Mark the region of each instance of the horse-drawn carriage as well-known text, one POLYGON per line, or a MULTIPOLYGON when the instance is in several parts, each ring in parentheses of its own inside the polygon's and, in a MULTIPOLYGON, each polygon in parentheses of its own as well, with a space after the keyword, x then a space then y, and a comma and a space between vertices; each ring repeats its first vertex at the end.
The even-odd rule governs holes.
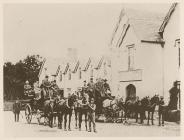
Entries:
MULTIPOLYGON (((32 118, 36 117, 38 122, 39 125, 40 123, 40 119, 42 115, 43 117, 44 112, 44 108, 43 103, 44 102, 43 97, 39 99, 36 99, 35 96, 30 97, 32 98, 29 97, 28 99, 24 100, 24 104, 25 116, 27 123, 30 124, 32 120, 32 118)), ((34 91, 29 91, 33 93, 30 94, 34 94, 34 91)))
MULTIPOLYGON (((49 120, 49 111, 51 111, 49 107, 54 104, 55 99, 56 100, 57 94, 61 93, 59 89, 53 89, 52 85, 51 84, 45 85, 44 84, 44 88, 42 84, 40 91, 39 96, 36 96, 35 91, 36 90, 29 90, 29 91, 26 95, 27 100, 25 101, 24 102, 25 115, 27 122, 28 123, 30 124, 32 120, 33 117, 36 117, 38 124, 42 123, 40 121, 42 117, 43 117, 48 120, 49 120)), ((57 112, 52 112, 52 115, 55 115, 53 114, 57 112)), ((44 119, 44 123, 46 123, 45 121, 44 119)))

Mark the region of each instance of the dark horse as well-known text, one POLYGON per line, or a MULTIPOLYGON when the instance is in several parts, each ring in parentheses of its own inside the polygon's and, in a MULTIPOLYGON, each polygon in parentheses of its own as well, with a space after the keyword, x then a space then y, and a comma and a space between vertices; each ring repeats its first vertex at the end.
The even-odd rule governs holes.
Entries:
POLYGON ((154 114, 156 105, 158 105, 159 101, 159 96, 158 95, 154 95, 150 100, 149 97, 145 98, 145 102, 146 103, 142 104, 142 106, 145 114, 146 110, 148 112, 148 116, 147 119, 148 119, 147 123, 149 126, 150 114, 151 112, 151 117, 152 125, 154 125, 154 121, 153 123, 154 118, 154 114))
POLYGON ((46 126, 46 119, 48 119, 49 126, 52 128, 53 126, 53 121, 54 113, 54 109, 55 103, 54 105, 54 100, 46 100, 44 103, 44 111, 43 109, 44 113, 44 123, 46 126))
POLYGON ((147 123, 149 126, 150 114, 151 113, 152 126, 154 124, 153 121, 154 114, 156 105, 158 105, 159 99, 158 95, 154 95, 156 96, 153 96, 150 100, 148 96, 143 98, 140 101, 139 99, 133 100, 127 100, 125 103, 125 121, 129 114, 134 113, 136 118, 136 122, 138 122, 138 116, 140 113, 140 123, 143 123, 145 117, 145 113, 147 110, 148 114, 148 121, 147 123))
POLYGON ((68 130, 71 131, 71 126, 70 128, 72 113, 74 105, 74 104, 76 101, 76 95, 72 94, 72 95, 67 98, 69 99, 63 99, 58 102, 56 106, 57 106, 56 109, 57 107, 58 121, 58 126, 61 130, 62 129, 63 115, 64 117, 64 128, 65 132, 67 130, 66 127, 67 122, 67 118, 69 115, 68 130))
POLYGON ((145 100, 142 100, 140 101, 137 96, 137 99, 132 99, 134 98, 128 99, 127 98, 124 105, 124 109, 125 115, 124 113, 125 121, 126 123, 127 121, 126 119, 130 117, 132 113, 133 114, 136 116, 136 122, 138 122, 138 116, 140 113, 141 123, 143 123, 143 116, 142 118, 143 111, 141 107, 141 102, 145 100))

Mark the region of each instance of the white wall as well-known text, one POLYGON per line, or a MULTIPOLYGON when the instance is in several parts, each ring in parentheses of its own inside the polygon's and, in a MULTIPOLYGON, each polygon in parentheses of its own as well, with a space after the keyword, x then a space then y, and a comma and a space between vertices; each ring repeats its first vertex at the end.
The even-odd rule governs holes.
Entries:
POLYGON ((178 4, 175 10, 171 16, 171 17, 166 27, 164 32, 163 37, 165 41, 164 50, 164 78, 164 86, 165 98, 169 99, 169 90, 172 86, 174 81, 181 79, 180 78, 179 74, 178 59, 178 47, 174 47, 176 38, 177 39, 180 39, 180 30, 179 9, 178 4))
MULTIPOLYGON (((163 50, 160 44, 148 43, 142 43, 136 35, 133 28, 130 26, 123 41, 123 42, 120 47, 116 46, 117 45, 118 45, 116 41, 117 41, 120 36, 120 27, 117 32, 119 33, 115 36, 114 42, 112 44, 111 56, 112 62, 112 76, 113 94, 117 96, 118 95, 125 97, 126 97, 126 87, 130 84, 131 84, 135 85, 136 89, 136 94, 140 97, 149 96, 147 95, 152 96, 157 93, 158 94, 162 95, 163 93, 163 73, 162 56, 163 50), (134 44, 134 67, 135 71, 137 69, 142 70, 142 76, 141 81, 121 82, 119 82, 125 80, 119 75, 120 71, 128 72, 128 50, 127 45, 131 45, 134 44)), ((123 20, 122 25, 126 23, 127 17, 125 16, 123 20)), ((131 79, 134 80, 136 79, 131 79)))

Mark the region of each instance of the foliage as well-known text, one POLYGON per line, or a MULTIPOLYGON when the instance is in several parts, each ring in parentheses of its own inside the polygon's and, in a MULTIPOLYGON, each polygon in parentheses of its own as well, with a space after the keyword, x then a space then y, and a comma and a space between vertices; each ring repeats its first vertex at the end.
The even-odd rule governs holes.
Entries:
POLYGON ((7 100, 13 99, 16 97, 23 97, 23 86, 25 81, 27 80, 32 84, 36 81, 38 80, 38 76, 41 64, 42 64, 42 57, 41 57, 38 55, 30 55, 32 56, 28 56, 23 60, 21 60, 15 64, 13 64, 10 62, 5 62, 3 67, 4 81, 4 98, 7 100))

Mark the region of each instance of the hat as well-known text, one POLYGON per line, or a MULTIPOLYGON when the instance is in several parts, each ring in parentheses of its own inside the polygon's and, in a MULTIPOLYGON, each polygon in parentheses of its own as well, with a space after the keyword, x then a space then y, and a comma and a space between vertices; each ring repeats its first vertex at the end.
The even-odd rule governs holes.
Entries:
POLYGON ((92 76, 90 79, 91 80, 93 80, 92 76))
POLYGON ((28 80, 24 83, 29 84, 29 81, 28 80))
POLYGON ((82 82, 86 82, 86 80, 85 80, 82 82))
POLYGON ((104 79, 105 83, 107 80, 108 79, 104 79))
POLYGON ((161 96, 159 97, 162 99, 165 97, 161 96))
POLYGON ((46 75, 45 78, 48 78, 48 75, 46 75))

